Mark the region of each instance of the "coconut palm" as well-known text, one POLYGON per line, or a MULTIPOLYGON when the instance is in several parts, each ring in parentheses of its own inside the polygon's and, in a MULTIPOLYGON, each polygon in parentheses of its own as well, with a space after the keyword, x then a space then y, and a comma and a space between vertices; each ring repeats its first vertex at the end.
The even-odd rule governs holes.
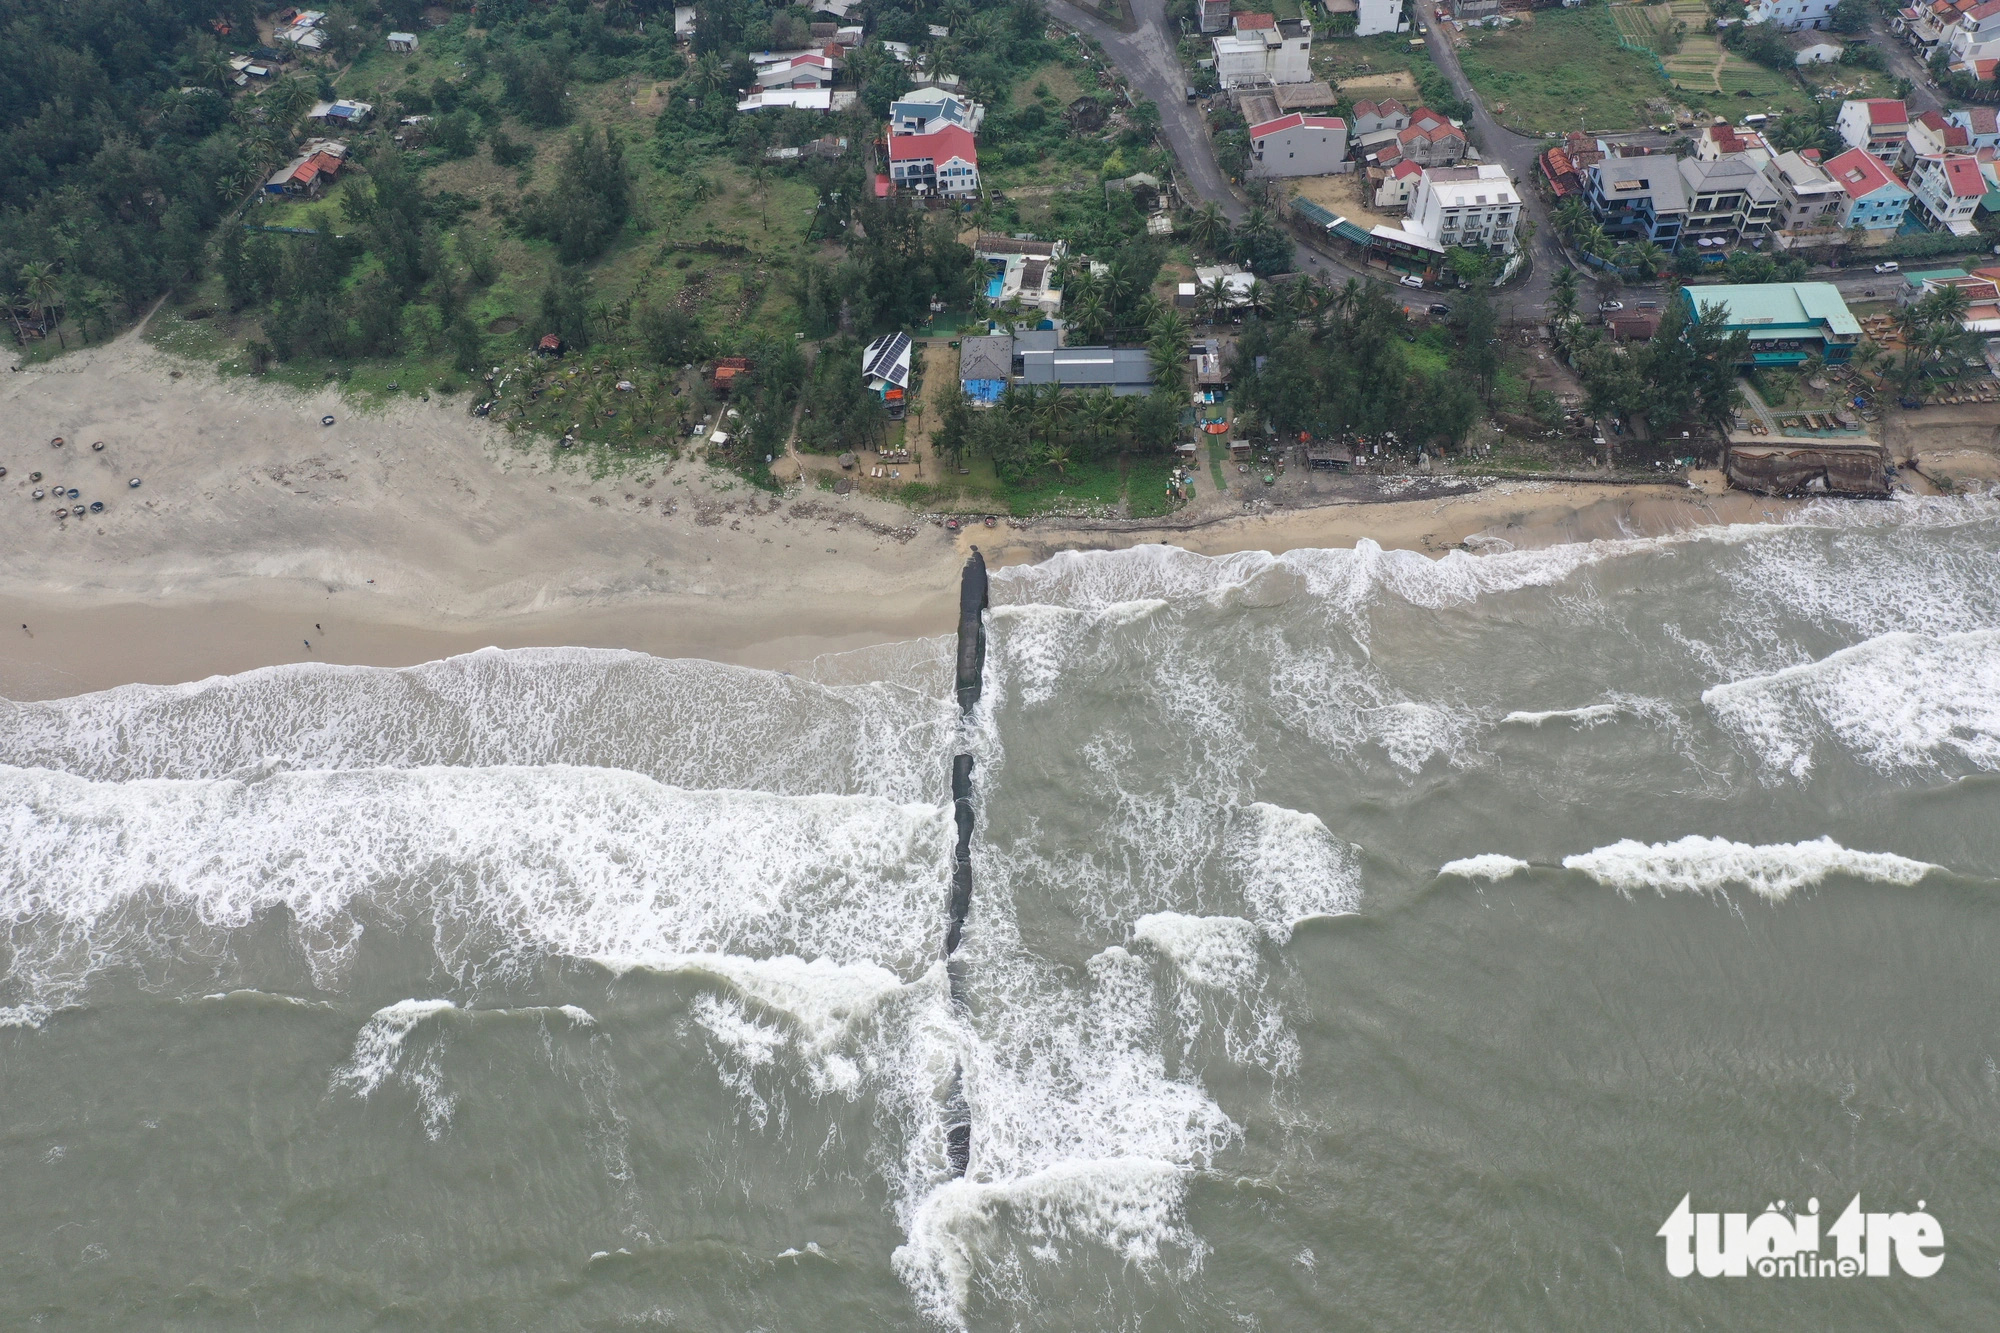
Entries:
POLYGON ((1208 201, 1192 215, 1187 225, 1188 235, 1197 247, 1211 253, 1218 253, 1229 237, 1230 227, 1219 205, 1214 201, 1208 201))
POLYGON ((1035 429, 1039 431, 1045 443, 1052 442, 1071 415, 1076 405, 1075 399, 1064 392, 1063 385, 1051 383, 1040 390, 1029 389, 1022 402, 1035 429))
POLYGON ((1233 308, 1236 300, 1235 292, 1224 275, 1220 275, 1199 289, 1198 300, 1206 321, 1213 325, 1222 313, 1233 308))
POLYGON ((697 58, 692 69, 692 76, 696 87, 705 95, 719 90, 725 83, 727 76, 727 66, 719 52, 709 51, 697 58))
POLYGON ((1080 412, 1081 425, 1093 442, 1095 452, 1101 456, 1104 452, 1104 439, 1117 429, 1124 419, 1124 403, 1109 391, 1099 389, 1086 394, 1080 412))
POLYGON ((1652 280, 1670 261, 1668 254, 1650 240, 1642 239, 1629 247, 1631 262, 1643 280, 1652 280))
POLYGON ((1163 330, 1152 337, 1147 345, 1156 384, 1163 389, 1172 389, 1180 386, 1182 373, 1187 361, 1187 340, 1163 330))
POLYGON ((1239 234, 1253 243, 1266 243, 1275 238, 1277 231, 1276 224, 1267 210, 1262 207, 1252 207, 1246 215, 1239 234))
POLYGON ((1261 280, 1253 280, 1249 286, 1244 298, 1245 304, 1252 314, 1261 317, 1270 314, 1272 306, 1271 285, 1261 280))
POLYGON ((1110 317, 1110 311, 1094 285, 1085 288, 1084 296, 1068 302, 1069 322, 1091 342, 1095 342, 1101 337, 1110 317))
POLYGON ((219 92, 227 90, 237 73, 231 66, 229 53, 210 39, 199 47, 195 56, 195 74, 199 84, 214 88, 219 92))
POLYGON ((31 261, 23 266, 20 273, 21 286, 28 299, 37 307, 45 320, 54 326, 61 346, 66 350, 66 341, 62 338, 59 320, 54 316, 62 300, 62 284, 54 264, 46 261, 31 261))

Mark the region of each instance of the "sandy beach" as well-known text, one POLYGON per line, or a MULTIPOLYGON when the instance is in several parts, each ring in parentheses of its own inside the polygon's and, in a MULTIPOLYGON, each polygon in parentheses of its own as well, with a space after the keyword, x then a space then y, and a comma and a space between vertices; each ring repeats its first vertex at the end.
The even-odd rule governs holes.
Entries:
POLYGON ((0 697, 50 698, 136 681, 167 683, 298 660, 401 666, 487 646, 579 645, 787 668, 822 654, 948 631, 959 563, 974 542, 998 565, 1043 559, 1056 551, 1166 541, 1207 553, 1352 545, 1359 540, 1438 554, 1477 536, 1524 545, 1654 533, 1781 514, 1785 502, 1661 486, 1510 483, 1444 499, 1322 507, 1234 517, 1183 530, 1108 529, 1050 521, 954 534, 891 503, 808 490, 775 497, 699 465, 642 456, 606 475, 541 443, 522 442, 466 412, 466 400, 359 405, 331 389, 308 394, 214 374, 127 338, 0 379, 0 550, 0 697), (105 511, 56 520, 54 493, 36 503, 31 491, 59 486, 105 511))

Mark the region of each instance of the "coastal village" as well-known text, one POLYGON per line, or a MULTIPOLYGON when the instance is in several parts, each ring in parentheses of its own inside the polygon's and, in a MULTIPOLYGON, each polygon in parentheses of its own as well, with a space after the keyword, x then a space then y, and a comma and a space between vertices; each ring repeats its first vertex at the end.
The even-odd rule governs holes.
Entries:
MULTIPOLYGON (((198 346, 248 374, 332 378, 365 391, 462 393, 472 414, 563 451, 703 458, 763 486, 803 485, 884 496, 940 516, 1051 513, 1158 521, 1541 478, 1674 481, 1772 494, 1881 495, 1957 484, 1922 462, 1920 412, 1950 406, 1956 455, 2000 392, 2000 126, 1990 101, 1818 93, 1819 110, 1672 115, 1640 130, 1482 131, 1477 89, 1440 76, 1485 36, 1561 21, 1577 4, 1347 0, 1258 8, 1182 0, 1173 70, 1125 68, 1103 18, 1025 3, 983 18, 961 3, 905 10, 835 0, 779 10, 758 4, 573 12, 571 37, 545 44, 546 22, 441 6, 380 29, 330 11, 279 9, 216 25, 161 104, 244 154, 208 201, 214 237, 185 262, 154 322, 161 345, 198 346), (788 252, 771 244, 776 198, 806 225, 788 252), (572 102, 585 86, 610 89, 597 130, 572 102), (577 80, 622 67, 622 83, 577 80)), ((122 297, 82 257, 20 260, 11 327, 30 356, 115 331, 122 297)), ((1875 35, 1954 77, 1991 78, 2000 9, 1965 3, 1902 10, 1875 35)), ((1714 41, 1784 33, 1808 73, 1862 44, 1834 4, 1761 2, 1705 23, 1714 41)))

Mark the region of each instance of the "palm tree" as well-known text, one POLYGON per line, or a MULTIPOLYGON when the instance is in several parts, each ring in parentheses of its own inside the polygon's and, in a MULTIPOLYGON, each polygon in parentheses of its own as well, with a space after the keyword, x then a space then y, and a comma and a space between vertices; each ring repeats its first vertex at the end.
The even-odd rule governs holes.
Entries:
POLYGON ((1199 290, 1198 299, 1206 321, 1213 325, 1221 313, 1233 308, 1236 300, 1235 293, 1224 275, 1220 275, 1199 290))
POLYGON ((1185 338, 1176 337, 1164 330, 1153 336, 1146 346, 1153 366, 1155 383, 1165 390, 1177 387, 1187 360, 1187 343, 1185 338))
POLYGON ((696 86, 704 95, 715 92, 723 86, 727 76, 727 67, 719 52, 709 51, 701 55, 695 62, 693 68, 693 78, 696 86))
POLYGON ((1052 383, 1040 390, 1028 389, 1024 405, 1032 420, 1033 426, 1040 431, 1045 443, 1052 442, 1075 408, 1075 399, 1065 393, 1061 384, 1052 383))
POLYGON ((1133 308, 1133 314, 1139 326, 1150 330, 1164 317, 1172 313, 1172 306, 1156 293, 1149 290, 1137 302, 1133 308))
POLYGON ((1270 285, 1261 280, 1253 279, 1245 296, 1245 303, 1251 313, 1261 317, 1269 314, 1272 306, 1271 290, 1270 285))
POLYGON ((1093 285, 1085 290, 1082 298, 1068 302, 1070 322, 1091 342, 1096 342, 1101 336, 1110 316, 1109 310, 1093 285))
POLYGON ((1367 292, 1367 285, 1361 278, 1349 277, 1332 299, 1331 304, 1334 312, 1344 317, 1350 317, 1359 310, 1367 292))
POLYGON ((1629 247, 1631 262, 1637 269, 1642 279, 1647 280, 1654 278, 1669 261, 1667 253, 1649 239, 1642 239, 1629 247))
POLYGON ((1190 219, 1188 225, 1189 237, 1198 248, 1213 253, 1219 252, 1229 235, 1229 225, 1219 205, 1212 200, 1205 203, 1190 219))
POLYGON ((229 54, 211 39, 205 42, 198 48, 195 58, 196 76, 200 84, 214 88, 219 92, 226 91, 235 76, 235 70, 231 67, 229 54))
POLYGON ((1108 390, 1097 390, 1086 395, 1081 414, 1084 427, 1091 438, 1098 454, 1102 455, 1104 437, 1114 431, 1124 418, 1123 403, 1108 390))
POLYGON ((1267 242, 1276 236, 1276 226, 1268 211, 1261 207, 1252 207, 1246 215, 1239 234, 1243 237, 1258 243, 1267 242))
POLYGON ((33 261, 24 265, 19 276, 22 287, 29 300, 37 306, 45 320, 53 324, 61 346, 66 350, 66 341, 62 338, 59 320, 54 318, 54 312, 59 308, 62 295, 62 285, 54 264, 46 261, 33 261))
POLYGON ((1569 196, 1564 198, 1555 211, 1554 220, 1559 231, 1567 237, 1574 237, 1583 226, 1590 221, 1590 216, 1581 201, 1574 196, 1569 196))
POLYGON ((1176 310, 1166 308, 1146 326, 1149 339, 1169 339, 1184 346, 1190 337, 1190 330, 1186 319, 1176 310))

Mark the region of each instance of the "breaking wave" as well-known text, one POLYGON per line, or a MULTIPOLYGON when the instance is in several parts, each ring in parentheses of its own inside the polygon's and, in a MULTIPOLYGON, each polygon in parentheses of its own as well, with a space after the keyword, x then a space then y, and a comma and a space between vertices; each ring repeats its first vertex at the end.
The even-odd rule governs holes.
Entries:
POLYGON ((0 1000, 44 1004, 67 1002, 96 968, 143 957, 220 951, 226 934, 281 908, 320 988, 337 988, 372 915, 427 927, 438 961, 467 984, 488 969, 550 956, 624 963, 695 953, 858 961, 920 973, 936 949, 950 826, 940 806, 897 805, 871 797, 685 791, 617 770, 547 767, 530 769, 428 769, 276 774, 258 781, 145 781, 111 785, 39 770, 0 770, 0 919, 13 943, 0 1000))
POLYGON ((1718 722, 1745 739, 1768 772, 1804 777, 1811 771, 1818 742, 1832 740, 1863 763, 1879 770, 1932 769, 1954 758, 1986 771, 2000 770, 2000 629, 1941 635, 1900 632, 1882 635, 1814 662, 1709 688, 1701 699, 1718 722))
POLYGON ((301 663, 173 686, 135 685, 60 700, 14 705, 0 734, 0 764, 52 768, 99 779, 222 777, 262 767, 321 769, 536 766, 557 763, 629 770, 675 786, 769 791, 789 795, 860 794, 903 802, 935 798, 935 776, 949 747, 953 712, 943 694, 882 682, 827 685, 781 673, 623 651, 567 648, 480 651, 400 670, 301 663))
POLYGON ((1832 874, 1899 886, 1912 886, 1940 867, 1893 854, 1845 849, 1828 837, 1796 844, 1750 845, 1713 837, 1689 836, 1670 843, 1645 844, 1629 839, 1586 853, 1565 857, 1562 865, 1628 895, 1639 890, 1715 893, 1732 886, 1744 887, 1772 901, 1783 901, 1798 889, 1819 884, 1832 874))

